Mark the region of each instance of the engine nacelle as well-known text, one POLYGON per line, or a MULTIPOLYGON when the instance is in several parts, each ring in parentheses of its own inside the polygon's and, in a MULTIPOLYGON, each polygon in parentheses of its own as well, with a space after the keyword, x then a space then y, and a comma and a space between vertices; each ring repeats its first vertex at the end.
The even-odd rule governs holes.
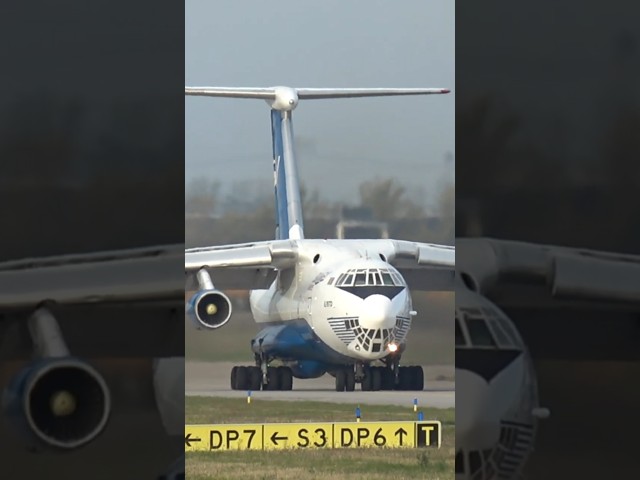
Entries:
POLYGON ((13 378, 3 395, 3 412, 17 426, 19 431, 24 434, 30 447, 46 447, 64 450, 74 450, 94 440, 106 427, 111 411, 111 399, 109 390, 103 378, 94 368, 82 361, 69 357, 42 360, 32 366, 27 368, 13 378))
POLYGON ((232 311, 232 304, 228 297, 220 291, 216 290, 201 290, 192 296, 186 306, 186 312, 189 317, 197 328, 216 329, 221 327, 229 321, 232 311))

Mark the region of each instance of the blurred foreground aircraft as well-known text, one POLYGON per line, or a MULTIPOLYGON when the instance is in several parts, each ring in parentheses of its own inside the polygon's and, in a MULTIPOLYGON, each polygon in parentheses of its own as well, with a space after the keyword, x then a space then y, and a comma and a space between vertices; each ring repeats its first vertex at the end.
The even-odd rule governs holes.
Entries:
MULTIPOLYGON (((584 342, 584 333, 589 331, 588 324, 595 320, 596 334, 605 334, 614 316, 637 316, 640 311, 640 256, 636 256, 483 238, 458 238, 456 242, 457 258, 455 335, 456 342, 456 478, 479 480, 520 478, 523 467, 534 446, 538 419, 549 417, 549 410, 540 406, 536 374, 528 346, 536 342, 543 356, 553 358, 559 355, 557 337, 565 330, 557 323, 548 329, 546 324, 528 329, 542 331, 538 339, 529 338, 524 342, 514 323, 517 319, 522 324, 534 320, 530 317, 519 319, 518 312, 533 311, 543 316, 557 310, 570 322, 570 311, 578 311, 578 329, 570 339, 575 343, 584 342), (511 319, 504 310, 514 312, 511 319)), ((590 346, 574 345, 562 339, 562 348, 568 350, 580 349, 583 357, 590 346)), ((605 359, 601 352, 594 353, 605 359)))
MULTIPOLYGON (((148 448, 156 445, 160 453, 168 442, 163 435, 178 436, 183 432, 184 348, 180 331, 182 318, 183 284, 178 274, 183 261, 183 245, 171 245, 125 250, 29 259, 0 263, 0 387, 2 391, 2 417, 0 421, 0 434, 5 455, 19 444, 33 452, 72 452, 92 444, 107 444, 99 437, 122 438, 132 437, 129 428, 142 418, 151 418, 143 427, 154 433, 148 448), (131 412, 137 412, 129 421, 118 420, 114 417, 126 418, 131 412), (119 435, 104 435, 110 430, 119 429, 119 435)), ((116 441, 104 449, 123 457, 126 442, 116 441)), ((155 458, 159 475, 172 459, 155 458)), ((73 457, 74 464, 82 463, 78 457, 73 457)))

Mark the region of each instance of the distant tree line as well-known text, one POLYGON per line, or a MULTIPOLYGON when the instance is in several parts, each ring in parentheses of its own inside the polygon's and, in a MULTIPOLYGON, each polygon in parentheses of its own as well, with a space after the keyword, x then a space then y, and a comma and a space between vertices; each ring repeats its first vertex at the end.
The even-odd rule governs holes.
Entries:
MULTIPOLYGON (((216 213, 222 201, 219 183, 199 179, 192 182, 186 187, 185 206, 185 240, 187 246, 196 246, 272 239, 274 235, 274 200, 272 194, 258 194, 253 198, 243 197, 243 205, 253 205, 253 209, 239 211, 230 208, 224 213, 216 213)), ((454 239, 454 223, 455 191, 453 185, 448 185, 442 190, 434 218, 430 218, 423 207, 412 200, 404 187, 394 179, 376 179, 362 183, 359 187, 360 202, 357 206, 366 206, 371 210, 374 220, 387 222, 391 238, 452 244, 454 239)), ((343 203, 325 201, 317 190, 311 192, 303 186, 301 191, 305 224, 305 233, 308 238, 335 238, 336 227, 343 203)))

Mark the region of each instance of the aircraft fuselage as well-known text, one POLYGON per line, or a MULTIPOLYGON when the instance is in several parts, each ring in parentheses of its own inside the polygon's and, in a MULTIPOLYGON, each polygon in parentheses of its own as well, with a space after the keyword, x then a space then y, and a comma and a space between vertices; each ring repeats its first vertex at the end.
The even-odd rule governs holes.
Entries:
POLYGON ((406 283, 399 272, 377 253, 373 254, 355 246, 338 248, 327 241, 300 241, 301 248, 296 267, 280 271, 268 290, 251 290, 250 305, 255 321, 266 326, 252 342, 254 353, 262 352, 287 360, 312 360, 344 364, 375 361, 383 358, 393 351, 402 350, 411 323, 412 307, 411 297, 406 283))

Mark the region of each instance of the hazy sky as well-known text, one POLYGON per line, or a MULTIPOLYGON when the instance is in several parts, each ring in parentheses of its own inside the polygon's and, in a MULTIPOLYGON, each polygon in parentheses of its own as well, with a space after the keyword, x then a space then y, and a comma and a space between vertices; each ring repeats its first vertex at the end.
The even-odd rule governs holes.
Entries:
MULTIPOLYGON (((318 189, 324 198, 357 201, 357 187, 362 181, 393 176, 415 195, 417 201, 426 204, 444 183, 454 181, 455 30, 454 3, 449 0, 371 1, 275 1, 249 0, 231 1, 185 0, 185 84, 191 86, 264 86, 283 85, 299 87, 443 87, 452 89, 452 94, 439 96, 357 99, 300 102, 293 115, 301 181, 312 189, 318 189)), ((219 180, 226 188, 238 180, 255 180, 262 183, 256 187, 268 191, 272 186, 270 122, 268 106, 263 101, 186 97, 185 102, 185 157, 187 187, 192 179, 205 177, 219 180)))

